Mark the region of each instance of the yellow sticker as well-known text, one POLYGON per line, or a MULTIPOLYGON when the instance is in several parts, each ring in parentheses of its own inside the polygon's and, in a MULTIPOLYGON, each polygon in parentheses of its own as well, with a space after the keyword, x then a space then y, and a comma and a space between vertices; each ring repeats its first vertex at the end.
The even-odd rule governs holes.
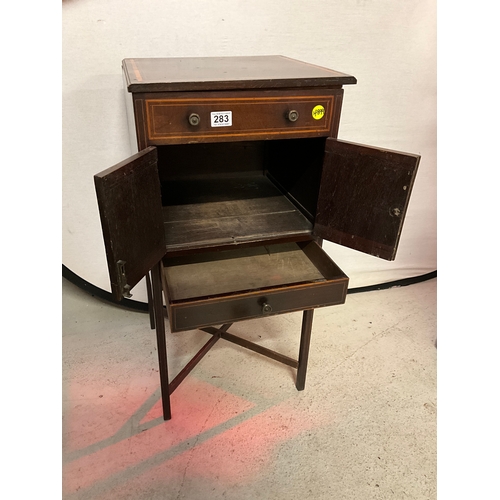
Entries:
POLYGON ((312 116, 315 120, 319 120, 320 119, 324 116, 325 112, 325 108, 321 105, 316 105, 312 110, 312 116))

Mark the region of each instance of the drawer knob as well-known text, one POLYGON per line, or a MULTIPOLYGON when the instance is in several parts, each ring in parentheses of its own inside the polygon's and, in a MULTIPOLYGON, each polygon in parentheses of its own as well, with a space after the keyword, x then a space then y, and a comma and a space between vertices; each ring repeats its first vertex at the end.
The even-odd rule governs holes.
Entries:
POLYGON ((199 115, 195 113, 191 113, 189 116, 189 121, 190 125, 195 126, 197 126, 200 122, 200 117, 199 115))
POLYGON ((299 115, 298 111, 294 110, 290 110, 287 115, 287 117, 290 122, 294 122, 298 120, 299 116, 299 115))
POLYGON ((265 301, 262 305, 262 313, 265 314, 272 312, 272 306, 266 302, 265 301))

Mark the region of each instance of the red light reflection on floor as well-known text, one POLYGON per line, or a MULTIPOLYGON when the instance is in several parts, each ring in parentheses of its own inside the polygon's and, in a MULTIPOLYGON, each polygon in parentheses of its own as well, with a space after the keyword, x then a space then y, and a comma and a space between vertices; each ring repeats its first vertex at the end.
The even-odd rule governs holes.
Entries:
POLYGON ((141 387, 129 388, 125 390, 120 386, 107 386, 101 383, 99 384, 81 383, 73 380, 69 389, 69 395, 71 407, 64 422, 64 446, 65 452, 72 452, 86 447, 96 442, 106 439, 115 434, 123 427, 134 413, 147 399, 151 393, 151 389, 146 385, 141 387))
POLYGON ((312 419, 306 414, 301 415, 291 401, 286 401, 280 404, 260 413, 236 426, 227 430, 216 436, 162 464, 139 479, 149 482, 156 479, 170 476, 173 471, 187 475, 193 478, 217 478, 217 482, 222 482, 227 486, 237 484, 255 478, 264 467, 268 467, 274 456, 279 445, 308 430, 318 427, 321 423, 319 418, 312 419))
POLYGON ((293 397, 270 408, 265 405, 261 410, 253 403, 189 376, 171 397, 173 420, 163 422, 158 392, 148 403, 151 407, 144 407, 144 391, 134 399, 128 390, 129 420, 116 418, 117 408, 106 407, 108 424, 101 428, 104 421, 102 414, 98 415, 99 425, 95 425, 89 412, 77 408, 72 416, 72 428, 88 428, 76 442, 86 441, 83 449, 69 452, 69 461, 63 468, 63 490, 65 496, 106 499, 130 498, 133 491, 140 492, 142 499, 145 492, 181 488, 186 480, 205 481, 217 487, 235 485, 255 477, 271 465, 275 454, 281 444, 308 430, 326 424, 332 417, 316 412, 310 413, 293 397), (103 437, 102 428, 115 432, 103 437), (236 419, 232 427, 230 419, 236 419))
MULTIPOLYGON (((89 427, 92 430, 81 432, 83 438, 74 442, 85 440, 89 453, 82 452, 83 456, 78 457, 66 465, 63 470, 63 487, 65 495, 89 487, 93 484, 129 468, 194 436, 206 429, 214 427, 253 407, 252 403, 191 377, 183 382, 182 387, 172 395, 173 419, 167 422, 163 422, 160 400, 140 422, 146 423, 159 418, 157 425, 143 431, 136 424, 136 430, 132 429, 132 423, 127 424, 131 427, 122 439, 119 434, 119 426, 127 423, 123 418, 105 428, 118 434, 109 434, 104 438, 100 427, 94 425, 88 411, 72 415, 72 429, 89 427), (93 431, 95 439, 90 441, 93 431), (102 448, 99 443, 101 438, 102 448)), ((129 415, 129 419, 145 401, 129 399, 129 405, 135 405, 129 415)), ((108 409, 107 420, 114 422, 117 411, 116 407, 108 409)), ((103 418, 100 412, 99 419, 102 424, 103 418)))

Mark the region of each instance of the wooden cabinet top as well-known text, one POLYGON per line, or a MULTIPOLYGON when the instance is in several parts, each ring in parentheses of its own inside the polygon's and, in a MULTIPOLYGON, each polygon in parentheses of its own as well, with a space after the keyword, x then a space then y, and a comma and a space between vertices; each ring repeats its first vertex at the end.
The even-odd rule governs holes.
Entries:
POLYGON ((356 79, 352 76, 333 70, 281 56, 254 56, 250 57, 201 57, 179 58, 129 58, 122 61, 128 92, 155 92, 188 91, 285 88, 324 87, 338 86, 356 83, 356 79))

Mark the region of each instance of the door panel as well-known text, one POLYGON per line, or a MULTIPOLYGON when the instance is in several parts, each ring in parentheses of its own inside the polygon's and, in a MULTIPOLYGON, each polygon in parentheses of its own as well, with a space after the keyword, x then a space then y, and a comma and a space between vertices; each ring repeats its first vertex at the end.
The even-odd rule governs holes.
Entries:
POLYGON ((131 295, 128 293, 165 254, 165 237, 163 224, 160 185, 157 167, 157 152, 155 147, 149 147, 126 160, 94 176, 97 197, 113 296, 118 300, 131 295))
POLYGON ((329 138, 326 142, 326 148, 314 230, 314 235, 339 244, 388 260, 394 260, 419 162, 420 156, 375 148, 329 138))

